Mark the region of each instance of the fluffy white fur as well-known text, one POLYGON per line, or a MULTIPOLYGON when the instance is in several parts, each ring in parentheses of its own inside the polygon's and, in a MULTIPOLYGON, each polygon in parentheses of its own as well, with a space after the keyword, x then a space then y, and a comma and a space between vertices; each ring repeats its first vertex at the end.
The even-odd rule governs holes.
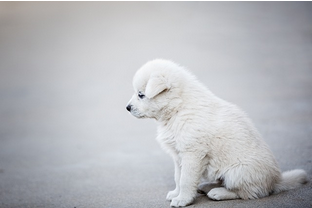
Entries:
POLYGON ((201 185, 201 189, 207 193, 208 197, 214 200, 240 199, 253 199, 268 196, 269 194, 295 188, 306 182, 307 176, 305 170, 293 170, 281 174, 273 155, 245 113, 236 106, 215 96, 188 71, 182 67, 170 61, 164 60, 154 60, 143 65, 136 73, 133 80, 133 85, 135 93, 129 102, 127 108, 136 118, 155 118, 159 124, 157 138, 163 149, 171 155, 174 161, 175 169, 175 177, 176 188, 167 194, 167 200, 171 200, 171 206, 177 207, 191 204, 194 200, 199 183, 203 179, 208 182, 215 182, 201 185))

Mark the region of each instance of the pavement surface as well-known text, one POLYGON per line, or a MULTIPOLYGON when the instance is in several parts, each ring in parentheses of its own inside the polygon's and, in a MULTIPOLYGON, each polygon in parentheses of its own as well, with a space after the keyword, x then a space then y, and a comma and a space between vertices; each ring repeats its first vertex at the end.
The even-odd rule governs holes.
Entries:
MULTIPOLYGON (((282 170, 301 168, 306 170, 311 181, 312 173, 312 4, 308 2, 105 2, 0 2, 0 208, 30 208, 45 207, 70 208, 169 207, 169 202, 165 200, 166 193, 174 188, 173 163, 170 158, 155 141, 156 123, 152 120, 139 120, 129 114, 125 107, 133 92, 132 78, 136 70, 147 61, 157 58, 171 59, 187 67, 218 96, 236 104, 247 112, 271 148, 282 170)), ((312 187, 311 182, 301 188, 256 200, 236 200, 217 202, 209 200, 206 196, 199 196, 191 207, 312 207, 312 187)))

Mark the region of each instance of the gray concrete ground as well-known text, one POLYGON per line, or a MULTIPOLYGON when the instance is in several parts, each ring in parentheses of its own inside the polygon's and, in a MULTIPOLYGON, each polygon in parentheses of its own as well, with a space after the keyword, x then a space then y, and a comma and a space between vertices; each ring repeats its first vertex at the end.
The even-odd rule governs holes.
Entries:
MULTIPOLYGON (((0 2, 0 204, 0 208, 55 207, 77 208, 120 207, 170 207, 165 198, 168 191, 174 188, 172 159, 162 151, 155 140, 156 124, 151 120, 137 120, 125 111, 125 107, 133 92, 132 79, 134 72, 147 61, 159 57, 173 60, 189 68, 217 95, 240 106, 248 113, 274 153, 283 171, 296 168, 305 168, 311 180, 312 169, 312 4, 308 2, 263 2, 259 3, 253 2, 155 2, 124 3, 110 2, 75 3, 47 2, 0 2)), ((199 196, 191 207, 312 207, 312 185, 309 183, 301 188, 258 200, 236 200, 220 202, 211 201, 205 196, 199 196)))

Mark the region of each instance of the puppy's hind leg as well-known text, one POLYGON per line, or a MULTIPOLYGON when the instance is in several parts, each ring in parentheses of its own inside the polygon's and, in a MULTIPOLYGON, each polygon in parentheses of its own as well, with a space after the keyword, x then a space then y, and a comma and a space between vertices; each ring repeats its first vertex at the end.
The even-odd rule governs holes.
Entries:
POLYGON ((207 193, 209 194, 207 194, 210 199, 219 201, 222 200, 228 200, 241 198, 234 192, 230 191, 227 189, 223 187, 218 187, 220 188, 214 188, 207 193))

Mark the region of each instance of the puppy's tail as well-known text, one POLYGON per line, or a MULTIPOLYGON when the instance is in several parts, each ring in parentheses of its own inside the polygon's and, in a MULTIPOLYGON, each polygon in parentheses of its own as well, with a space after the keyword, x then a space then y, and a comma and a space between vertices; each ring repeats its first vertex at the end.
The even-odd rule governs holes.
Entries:
POLYGON ((292 170, 284 172, 282 174, 281 180, 275 185, 273 193, 276 194, 281 192, 284 191, 297 188, 301 186, 306 183, 307 183, 308 179, 307 178, 307 174, 304 170, 300 169, 294 169, 296 170, 292 170))

